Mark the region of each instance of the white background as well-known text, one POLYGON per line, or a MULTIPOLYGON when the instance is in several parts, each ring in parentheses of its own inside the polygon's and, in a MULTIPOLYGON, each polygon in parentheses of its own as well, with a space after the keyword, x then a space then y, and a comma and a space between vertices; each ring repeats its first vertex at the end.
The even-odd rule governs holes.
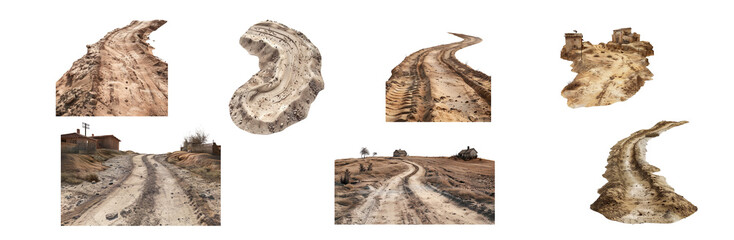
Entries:
POLYGON ((519 1, 391 1, 359 3, 311 1, 87 1, 42 1, 6 2, 0 3, 0 71, 3 126, 2 217, 0 221, 4 238, 127 239, 160 237, 182 239, 286 239, 307 237, 317 239, 361 239, 414 237, 424 239, 487 238, 491 239, 546 238, 560 239, 731 238, 731 173, 732 167, 731 136, 732 40, 731 5, 706 1, 649 3, 638 1, 573 2, 519 1), (177 149, 183 136, 200 127, 222 146, 222 227, 59 227, 59 135, 75 131, 83 121, 91 124, 95 135, 114 134, 122 139, 121 148, 147 153, 163 153, 177 149), (397 148, 406 149, 410 155, 448 156, 469 145, 478 149, 480 157, 496 160, 497 204, 496 225, 468 226, 333 226, 333 159, 358 157, 361 146, 385 156, 397 148), (108 32, 136 20, 164 19, 169 21, 150 36, 155 55, 169 63, 169 117, 55 117, 55 83, 86 50, 85 45, 95 43, 108 32), (322 71, 325 87, 315 100, 306 119, 274 135, 255 135, 238 129, 229 118, 228 105, 232 92, 258 71, 257 60, 238 45, 239 37, 253 24, 268 19, 275 20, 304 33, 319 49, 323 57, 322 71), (384 123, 385 84, 392 68, 418 49, 461 40, 446 32, 456 32, 481 37, 485 41, 457 52, 457 58, 492 77, 492 123, 384 123), (700 209, 693 215, 674 224, 628 225, 610 221, 588 207, 599 196, 595 191, 606 182, 602 176, 610 147, 636 130, 652 127, 659 120, 687 120, 691 123, 675 128, 648 142, 648 162, 661 168, 670 185, 700 209), (656 75, 631 99, 607 107, 569 109, 559 91, 577 75, 569 70, 571 62, 559 58, 566 31, 578 30, 591 43, 610 42, 613 29, 630 27, 655 47, 649 68, 656 75))

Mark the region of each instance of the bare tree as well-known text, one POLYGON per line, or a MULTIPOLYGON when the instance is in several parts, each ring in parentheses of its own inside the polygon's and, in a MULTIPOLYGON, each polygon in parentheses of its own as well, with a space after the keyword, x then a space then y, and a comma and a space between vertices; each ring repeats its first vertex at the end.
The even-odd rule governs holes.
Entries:
POLYGON ((373 152, 373 157, 377 155, 377 153, 375 152, 373 152))
POLYGON ((368 155, 369 155, 369 150, 365 147, 363 147, 360 152, 360 153, 362 157, 363 158, 368 155))
POLYGON ((184 146, 186 146, 189 144, 201 144, 206 143, 209 137, 209 135, 202 130, 201 129, 197 129, 194 133, 184 138, 184 146))

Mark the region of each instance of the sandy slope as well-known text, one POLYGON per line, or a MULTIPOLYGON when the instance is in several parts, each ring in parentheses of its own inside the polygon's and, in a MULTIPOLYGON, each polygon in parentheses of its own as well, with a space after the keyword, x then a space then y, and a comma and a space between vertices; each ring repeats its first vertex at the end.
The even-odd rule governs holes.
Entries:
POLYGON ((87 54, 75 62, 69 70, 56 82, 56 116, 167 116, 168 102, 168 68, 167 64, 153 55, 153 47, 146 42, 150 33, 167 22, 159 19, 153 21, 134 21, 124 27, 113 30, 98 42, 87 46, 87 54))
POLYGON ((660 170, 645 160, 646 146, 648 140, 671 128, 687 123, 686 121, 679 122, 661 121, 652 128, 638 131, 617 143, 611 150, 606 171, 603 176, 609 181, 598 191, 601 196, 591 205, 592 209, 602 214, 609 219, 625 223, 670 223, 675 222, 696 212, 697 208, 683 197, 675 193, 673 188, 668 185, 664 177, 653 174, 660 170))

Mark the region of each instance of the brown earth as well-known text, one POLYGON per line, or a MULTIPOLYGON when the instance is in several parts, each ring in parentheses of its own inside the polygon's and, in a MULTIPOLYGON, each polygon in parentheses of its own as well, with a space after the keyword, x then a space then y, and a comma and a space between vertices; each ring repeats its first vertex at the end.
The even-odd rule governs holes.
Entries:
POLYGON ((607 179, 608 183, 598 190, 599 198, 591 205, 591 209, 602 214, 608 219, 625 223, 671 223, 687 217, 696 212, 697 208, 683 197, 675 193, 673 188, 667 184, 665 178, 653 173, 661 170, 656 167, 648 164, 645 158, 646 146, 648 140, 671 128, 687 123, 687 121, 676 122, 666 121, 661 121, 652 128, 638 131, 626 138, 621 140, 611 149, 608 161, 607 169, 603 176, 607 179))
POLYGON ((494 161, 481 159, 466 161, 455 158, 439 157, 371 157, 363 159, 341 159, 335 161, 335 224, 494 224, 494 161), (341 182, 347 168, 352 175, 346 185, 341 182), (360 164, 366 168, 370 163, 374 164, 372 170, 360 171, 360 164))
POLYGON ((98 183, 88 183, 77 185, 62 185, 62 210, 61 221, 62 225, 123 225, 128 226, 151 225, 219 225, 219 207, 220 195, 218 182, 213 184, 217 189, 204 189, 192 179, 205 180, 165 161, 166 155, 126 155, 125 158, 114 158, 108 161, 111 165, 105 171, 116 169, 118 174, 108 174, 110 177, 98 183), (208 201, 216 201, 216 208, 212 208, 208 201))
MULTIPOLYGON (((654 54, 652 45, 645 41, 619 42, 611 41, 606 44, 593 45, 589 42, 583 42, 581 49, 574 49, 564 46, 561 52, 561 58, 572 62, 572 71, 578 73, 574 80, 567 85, 562 91, 562 96, 567 98, 567 105, 572 108, 610 105, 617 102, 624 101, 636 94, 646 81, 652 79, 653 74, 647 67, 649 63, 647 57, 654 54)), ((634 34, 639 38, 638 34, 634 34)))
POLYGON ((113 30, 95 44, 87 45, 87 54, 73 63, 71 68, 56 82, 56 116, 167 116, 168 103, 168 64, 153 55, 153 47, 146 42, 150 33, 167 22, 163 20, 133 21, 127 26, 113 30))
POLYGON ((319 51, 316 47, 304 34, 279 23, 271 21, 265 21, 253 25, 240 39, 240 45, 252 55, 258 56, 260 71, 235 91, 229 104, 231 119, 239 128, 252 133, 261 134, 269 134, 279 132, 293 124, 306 118, 311 104, 317 95, 325 87, 321 74, 321 56, 319 51))
POLYGON ((220 156, 216 156, 208 153, 192 153, 181 151, 178 151, 167 154, 166 161, 175 165, 186 169, 202 177, 211 181, 220 182, 221 168, 221 161, 220 156))
POLYGON ((62 183, 77 184, 81 183, 84 181, 99 181, 97 173, 108 168, 102 164, 106 161, 106 160, 120 155, 124 155, 128 153, 114 150, 102 149, 97 149, 95 154, 79 154, 61 153, 61 179, 62 183))
POLYGON ((491 77, 481 72, 475 70, 457 60, 455 56, 456 51, 481 42, 480 38, 462 34, 451 33, 465 40, 454 43, 441 45, 420 50, 410 55, 401 63, 392 70, 392 75, 386 84, 386 122, 491 122, 491 77))

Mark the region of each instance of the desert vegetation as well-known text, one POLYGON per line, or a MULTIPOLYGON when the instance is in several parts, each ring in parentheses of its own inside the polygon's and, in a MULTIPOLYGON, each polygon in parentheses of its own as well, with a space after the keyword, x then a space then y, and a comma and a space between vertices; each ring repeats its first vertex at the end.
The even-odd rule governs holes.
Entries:
POLYGON ((83 154, 61 153, 61 182, 68 184, 79 184, 83 182, 95 182, 99 181, 99 177, 97 176, 97 172, 107 169, 107 167, 102 164, 107 160, 113 157, 127 154, 130 152, 124 152, 106 149, 97 149, 94 154, 83 154))

